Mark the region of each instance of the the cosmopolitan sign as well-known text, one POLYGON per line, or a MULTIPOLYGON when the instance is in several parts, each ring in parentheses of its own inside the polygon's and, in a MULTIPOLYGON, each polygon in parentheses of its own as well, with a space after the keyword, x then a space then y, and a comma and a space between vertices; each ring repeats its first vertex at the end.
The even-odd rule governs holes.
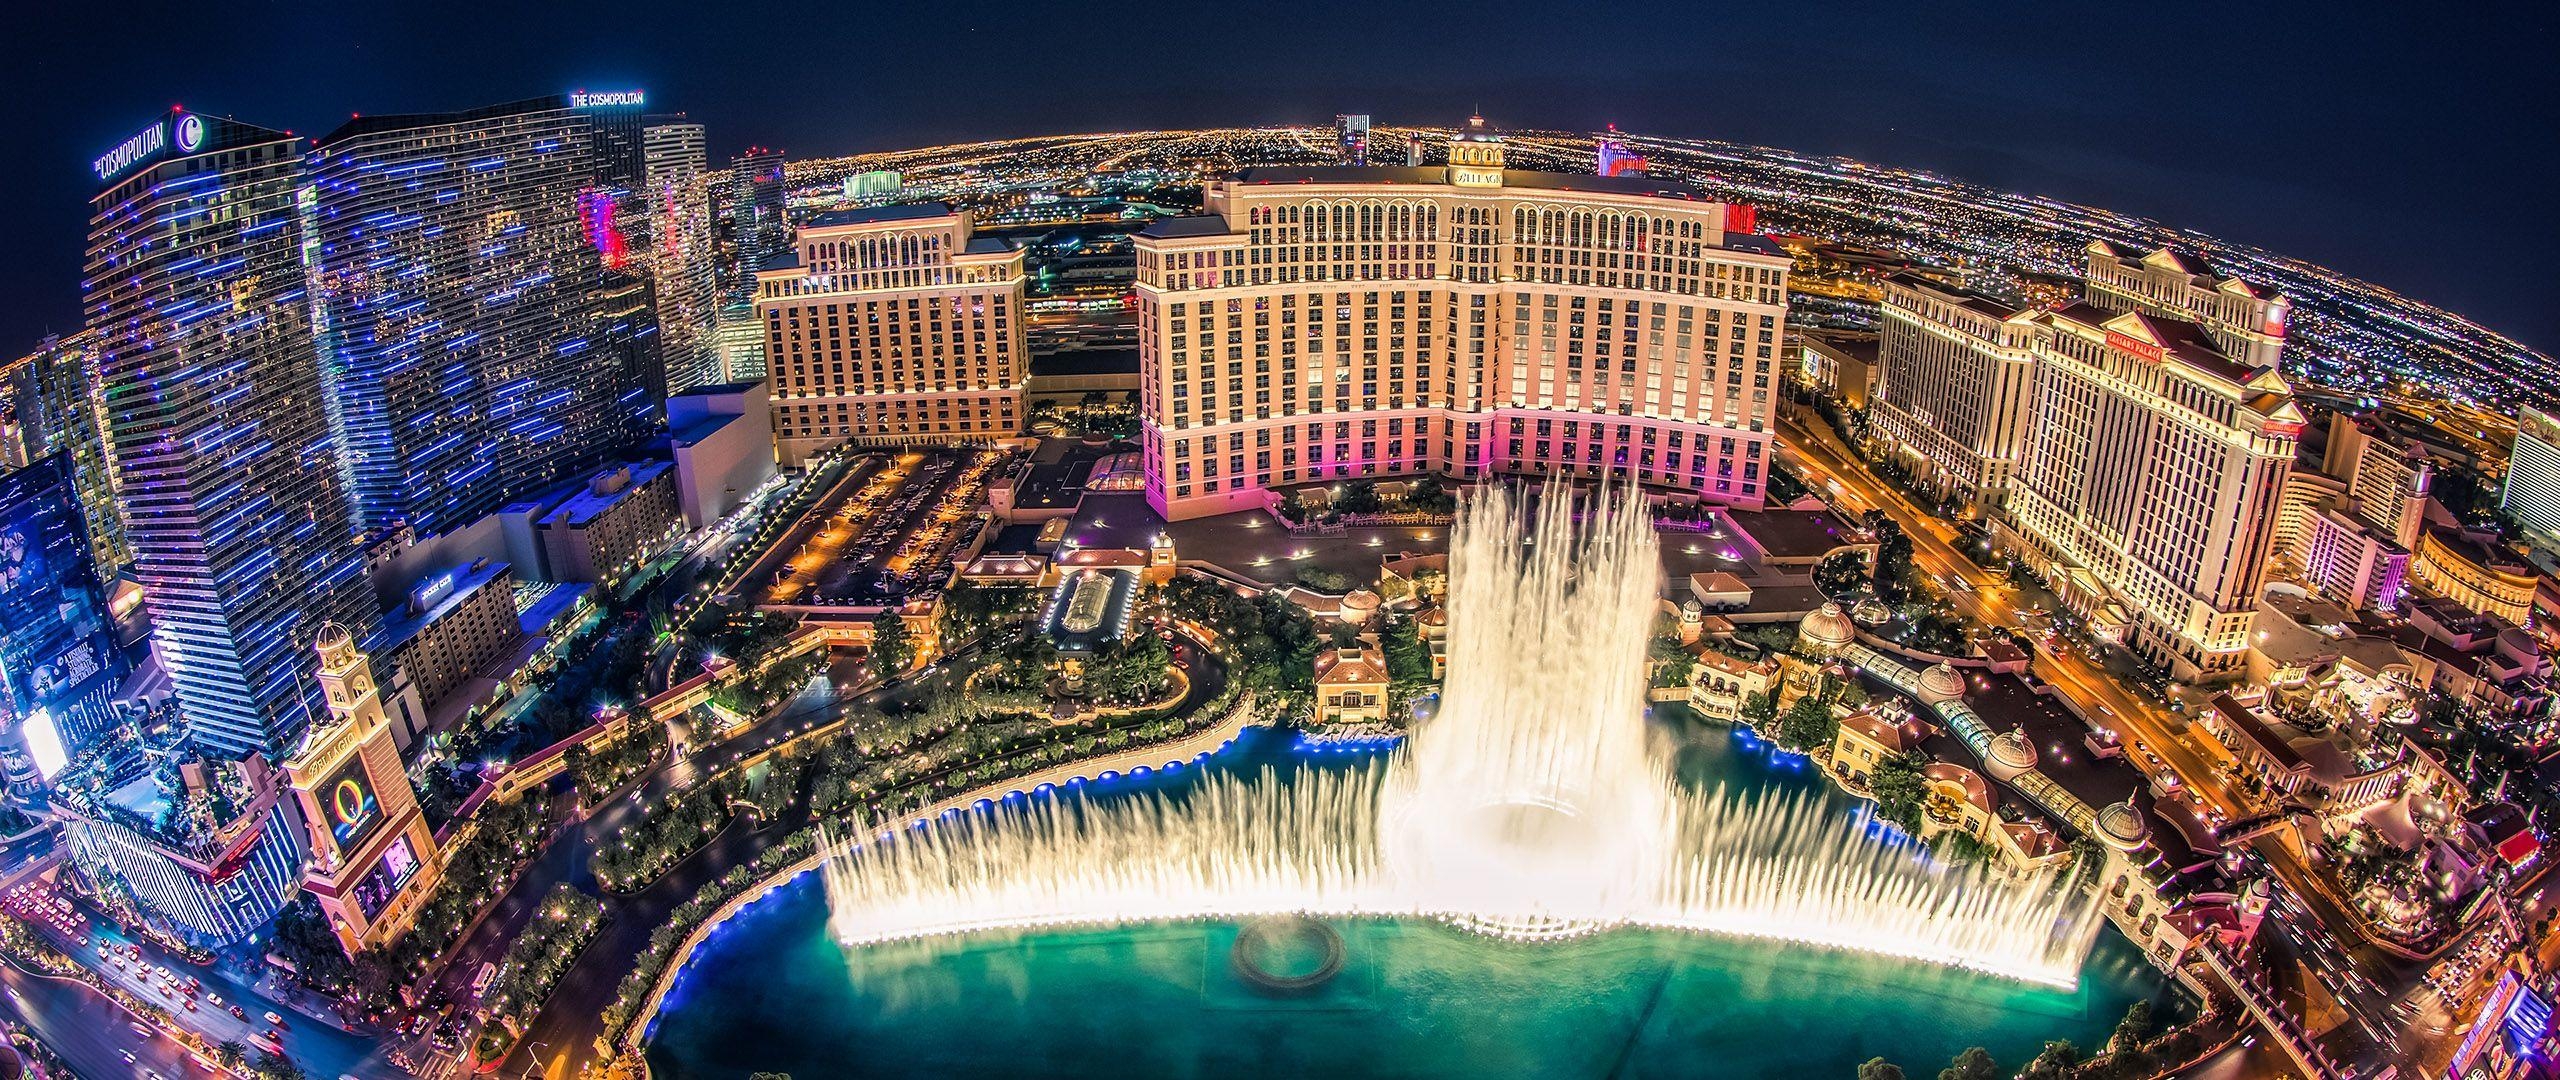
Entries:
POLYGON ((645 93, 640 90, 605 92, 591 92, 580 90, 570 93, 570 103, 573 108, 622 107, 637 107, 645 104, 645 93))
POLYGON ((173 141, 180 153, 193 154, 207 142, 208 124, 204 117, 189 113, 178 113, 157 121, 93 161, 93 171, 100 181, 109 180, 167 149, 173 141))
MULTIPOLYGON (((93 161, 93 171, 100 181, 108 180, 165 149, 170 141, 171 125, 169 120, 163 119, 142 130, 93 161)), ((197 120, 197 131, 201 132, 201 121, 197 120)), ((191 116, 185 119, 197 119, 191 116)))

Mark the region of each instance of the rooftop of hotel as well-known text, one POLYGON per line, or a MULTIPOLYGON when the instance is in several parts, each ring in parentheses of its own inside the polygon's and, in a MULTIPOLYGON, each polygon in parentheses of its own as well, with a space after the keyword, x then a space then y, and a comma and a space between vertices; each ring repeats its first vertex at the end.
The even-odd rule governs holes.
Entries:
POLYGON ((827 211, 813 216, 801 226, 802 230, 848 227, 926 220, 951 216, 954 212, 949 205, 939 202, 925 202, 827 211))
POLYGON ((1908 269, 1888 274, 1884 280, 1889 284, 1925 291, 1963 308, 1995 320, 2006 321, 2040 310, 2034 306, 2009 302, 1977 291, 1949 285, 1908 269))
POLYGON ((556 508, 542 518, 544 524, 560 523, 574 527, 586 524, 643 486, 674 467, 672 461, 644 460, 610 467, 595 474, 556 508), (596 492, 593 481, 625 468, 629 470, 629 481, 611 492, 596 492))
MULTIPOLYGON (((482 587, 508 573, 510 564, 497 561, 487 561, 475 566, 465 566, 446 571, 436 576, 450 578, 451 584, 424 610, 413 610, 414 605, 406 601, 397 609, 384 616, 381 641, 375 652, 386 654, 411 640, 425 628, 467 600, 482 587)), ((425 589, 429 583, 421 581, 419 589, 425 589)), ((419 590, 413 589, 410 595, 413 599, 419 590)))
POLYGON ((2141 312, 2116 312, 2085 302, 2076 302, 2051 310, 2051 316, 2098 331, 2120 333, 2157 344, 2163 353, 2200 372, 2237 385, 2247 385, 2261 370, 2232 359, 2204 329, 2192 322, 2141 312))
MULTIPOLYGON (((1302 184, 1412 184, 1447 185, 1450 170, 1441 166, 1278 165, 1249 167, 1234 174, 1231 182, 1244 185, 1302 184)), ((1517 169, 1503 171, 1502 187, 1655 197, 1707 201, 1702 194, 1664 178, 1645 176, 1613 176, 1517 169)))

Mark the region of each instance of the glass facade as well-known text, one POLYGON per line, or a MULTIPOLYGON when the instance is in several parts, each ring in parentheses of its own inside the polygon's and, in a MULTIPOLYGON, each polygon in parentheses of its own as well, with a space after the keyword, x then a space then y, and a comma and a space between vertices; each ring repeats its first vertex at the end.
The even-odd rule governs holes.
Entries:
MULTIPOLYGON (((59 751, 74 754, 114 720, 108 699, 123 672, 79 509, 66 456, 57 454, 0 477, 0 723, 46 726, 59 751)), ((62 765, 59 759, 37 763, 48 774, 62 765)))
POLYGON ((629 441, 628 417, 647 414, 650 394, 630 354, 650 320, 644 288, 614 265, 630 261, 612 189, 600 187, 600 142, 590 116, 558 97, 460 113, 359 119, 322 138, 315 152, 305 215, 310 238, 318 343, 359 527, 372 530, 405 521, 424 535, 450 530, 603 459, 629 441))
POLYGON ((297 197, 305 185, 301 140, 284 133, 214 117, 172 111, 117 150, 93 165, 105 187, 93 200, 84 289, 89 327, 96 336, 100 387, 135 569, 192 738, 209 750, 231 754, 283 748, 319 706, 302 662, 317 626, 334 619, 369 637, 377 620, 355 549, 320 370, 313 362, 312 306, 305 282, 297 197))

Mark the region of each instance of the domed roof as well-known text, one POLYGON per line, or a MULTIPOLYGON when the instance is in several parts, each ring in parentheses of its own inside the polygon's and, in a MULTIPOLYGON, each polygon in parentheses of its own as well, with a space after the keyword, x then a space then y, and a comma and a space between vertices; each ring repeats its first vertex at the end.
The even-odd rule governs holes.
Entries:
POLYGON ((1373 610, 1380 606, 1381 599, 1377 593, 1366 589, 1354 589, 1342 598, 1342 607, 1346 609, 1373 610))
POLYGON ((2039 758, 2032 744, 2021 730, 2011 730, 1994 738, 1988 748, 1985 763, 1993 775, 2005 782, 2034 769, 2039 758))
POLYGON ((1818 609, 1805 617, 1800 624, 1799 637, 1801 642, 1824 652, 1835 651, 1855 642, 1855 630, 1840 606, 1833 602, 1826 602, 1818 609))
POLYGON ((1949 665, 1943 662, 1925 669, 1920 676, 1918 684, 1922 696, 1933 703, 1961 698, 1965 689, 1965 679, 1949 665))
POLYGON ((2109 804, 2096 812, 2094 826, 2101 840, 2120 851, 2131 852, 2141 847, 2148 840, 2149 826, 2145 817, 2132 803, 2130 797, 2125 801, 2109 804))
POLYGON ((316 634, 314 644, 316 649, 324 651, 335 651, 351 647, 353 643, 352 633, 347 627, 334 621, 329 621, 322 624, 316 634))
POLYGON ((1418 621, 1424 626, 1446 626, 1448 622, 1446 608, 1435 605, 1426 609, 1420 616, 1418 621))

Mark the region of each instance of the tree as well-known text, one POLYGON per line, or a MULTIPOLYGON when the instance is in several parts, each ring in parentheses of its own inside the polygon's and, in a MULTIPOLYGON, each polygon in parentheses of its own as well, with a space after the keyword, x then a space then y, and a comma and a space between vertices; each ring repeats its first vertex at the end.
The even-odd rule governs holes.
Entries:
POLYGON ((2068 1040, 2053 1040, 2045 1043, 2042 1050, 2018 1075, 2018 1080, 2070 1080, 2073 1069, 2081 1059, 2080 1050, 2068 1040))
POLYGON ((1877 803, 1876 816, 1915 833, 1920 823, 1920 809, 1927 796, 1928 785, 1924 770, 1928 763, 1928 758, 1913 750, 1879 760, 1868 781, 1877 803))
POLYGON ((1900 1067, 1879 1056, 1857 1066, 1855 1076, 1857 1080, 1905 1080, 1905 1073, 1900 1067))
POLYGON ((306 1074, 300 1067, 288 1058, 281 1055, 262 1052, 253 1069, 253 1075, 259 1080, 306 1080, 306 1074))
POLYGON ((1741 709, 1742 718, 1753 727, 1765 726, 1777 716, 1775 698, 1773 694, 1766 692, 1757 692, 1749 695, 1744 702, 1741 709))
POLYGON ((915 648, 903 618, 893 611, 887 611, 874 618, 873 625, 875 635, 871 648, 874 672, 884 678, 904 671, 914 658, 915 648))
POLYGON ((1413 482, 1406 496, 1406 502, 1414 510, 1427 513, 1440 514, 1450 513, 1455 509, 1456 501, 1455 496, 1447 491, 1444 484, 1437 476, 1426 475, 1413 482))
POLYGON ((1807 751, 1830 742, 1836 735, 1838 723, 1829 706, 1818 695, 1808 694, 1795 701, 1778 723, 1777 741, 1783 746, 1798 751, 1807 751))
POLYGON ((1364 514, 1375 513, 1383 509, 1383 502, 1378 494, 1375 482, 1367 480, 1353 480, 1344 484, 1342 491, 1334 501, 1334 509, 1346 514, 1364 514))
POLYGON ((1996 1064, 1985 1049, 1977 1046, 1967 1049, 1956 1056, 1950 1066, 1942 1069, 1938 1075, 1938 1080, 2001 1080, 1996 1064))
POLYGON ((2150 1001, 2146 999, 2134 1001, 2109 1037, 2108 1048, 2119 1051, 2138 1045, 2150 1035, 2154 1023, 2153 1008, 2150 1001))

